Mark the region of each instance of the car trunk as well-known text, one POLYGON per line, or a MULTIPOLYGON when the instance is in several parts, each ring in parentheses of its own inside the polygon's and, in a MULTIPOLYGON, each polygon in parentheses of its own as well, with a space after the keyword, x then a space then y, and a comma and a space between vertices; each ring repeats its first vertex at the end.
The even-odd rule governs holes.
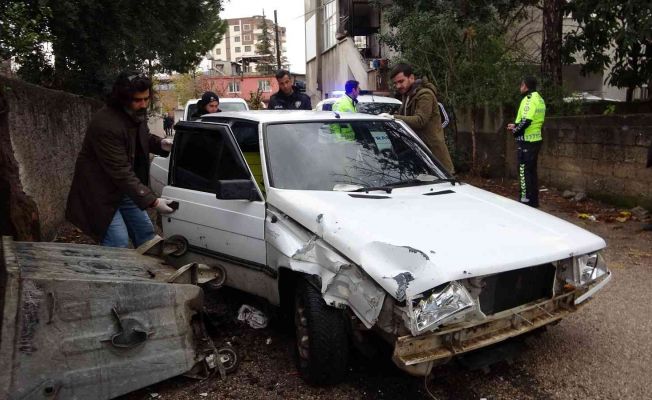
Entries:
POLYGON ((1 323, 0 398, 16 399, 57 398, 104 399, 112 398, 180 374, 197 374, 205 365, 205 360, 215 348, 205 335, 199 315, 202 305, 202 291, 198 286, 165 282, 176 271, 160 264, 156 259, 131 250, 72 244, 15 242, 4 236, 0 249, 0 284, 3 290, 0 300, 1 323))

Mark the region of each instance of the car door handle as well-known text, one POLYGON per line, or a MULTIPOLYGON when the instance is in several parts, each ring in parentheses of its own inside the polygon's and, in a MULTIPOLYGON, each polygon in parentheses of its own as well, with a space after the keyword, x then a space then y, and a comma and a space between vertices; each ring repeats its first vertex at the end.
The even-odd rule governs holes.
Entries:
POLYGON ((173 201, 167 205, 172 209, 175 210, 175 211, 179 209, 179 202, 177 201, 173 201))

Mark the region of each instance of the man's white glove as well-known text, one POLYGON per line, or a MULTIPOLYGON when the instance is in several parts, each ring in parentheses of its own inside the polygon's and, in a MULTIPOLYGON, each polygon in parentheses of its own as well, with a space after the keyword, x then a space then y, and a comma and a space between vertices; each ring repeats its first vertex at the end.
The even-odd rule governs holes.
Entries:
POLYGON ((388 118, 393 120, 394 118, 394 116, 388 113, 381 113, 377 116, 388 118))
POLYGON ((173 141, 174 140, 165 138, 166 139, 162 139, 160 145, 161 143, 161 148, 165 151, 170 152, 172 148, 173 141))
POLYGON ((172 200, 162 198, 158 198, 155 202, 153 206, 154 209, 161 214, 169 214, 174 212, 175 210, 170 207, 168 205, 174 201, 172 200))

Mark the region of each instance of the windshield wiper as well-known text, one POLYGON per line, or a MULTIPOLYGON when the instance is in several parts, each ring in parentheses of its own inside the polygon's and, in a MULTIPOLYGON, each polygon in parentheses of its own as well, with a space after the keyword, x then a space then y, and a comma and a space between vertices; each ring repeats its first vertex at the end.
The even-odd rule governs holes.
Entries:
POLYGON ((404 180, 391 183, 385 185, 385 186, 390 187, 414 186, 419 185, 426 185, 431 184, 437 180, 433 180, 411 179, 406 179, 408 180, 404 180))
POLYGON ((371 186, 369 187, 363 187, 348 191, 349 192, 361 192, 378 191, 384 191, 389 194, 392 192, 392 188, 387 186, 371 186))
POLYGON ((450 182, 454 187, 456 183, 460 185, 461 185, 461 182, 455 178, 439 178, 430 183, 450 182))

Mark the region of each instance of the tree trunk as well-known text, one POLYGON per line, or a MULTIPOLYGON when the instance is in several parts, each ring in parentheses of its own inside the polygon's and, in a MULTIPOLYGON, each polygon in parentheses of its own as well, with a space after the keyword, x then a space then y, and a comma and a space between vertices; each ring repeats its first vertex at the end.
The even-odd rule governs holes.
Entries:
POLYGON ((477 160, 477 155, 476 132, 476 123, 477 107, 473 105, 471 113, 471 140, 472 144, 471 159, 471 170, 473 175, 478 175, 477 160))
POLYGON ((543 36, 541 52, 541 71, 543 80, 545 84, 558 87, 562 85, 562 74, 561 51, 562 40, 563 0, 543 0, 543 36))

